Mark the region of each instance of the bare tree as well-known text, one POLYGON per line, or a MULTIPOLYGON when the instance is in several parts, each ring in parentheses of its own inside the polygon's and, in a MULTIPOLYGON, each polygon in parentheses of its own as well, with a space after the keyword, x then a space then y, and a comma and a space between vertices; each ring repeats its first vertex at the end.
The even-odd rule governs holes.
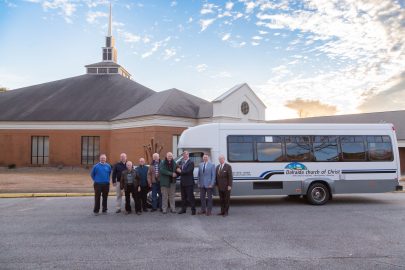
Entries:
POLYGON ((336 114, 337 110, 336 106, 326 104, 322 103, 318 100, 304 100, 300 98, 296 98, 298 99, 288 101, 285 105, 287 107, 297 111, 300 118, 319 116, 332 115, 336 114))
POLYGON ((149 144, 143 146, 144 148, 146 162, 150 164, 152 156, 155 152, 156 153, 160 154, 163 148, 163 144, 160 144, 159 141, 155 141, 155 140, 152 136, 151 141, 149 144))

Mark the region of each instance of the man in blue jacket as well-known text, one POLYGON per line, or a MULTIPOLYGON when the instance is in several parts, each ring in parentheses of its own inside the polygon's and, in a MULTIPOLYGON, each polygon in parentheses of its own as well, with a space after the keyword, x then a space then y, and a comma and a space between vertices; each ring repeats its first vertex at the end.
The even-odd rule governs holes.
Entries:
POLYGON ((201 209, 198 214, 205 214, 208 216, 210 216, 212 212, 212 205, 213 207, 212 198, 213 188, 215 184, 216 176, 215 169, 215 165, 209 161, 209 157, 205 154, 203 157, 203 162, 199 165, 198 176, 198 183, 200 190, 201 209))
POLYGON ((98 215, 100 208, 100 197, 102 194, 102 213, 105 214, 107 213, 107 201, 109 190, 111 170, 111 165, 106 162, 107 158, 105 154, 101 154, 100 157, 100 162, 94 165, 91 172, 91 177, 94 183, 95 199, 94 209, 93 211, 95 215, 98 215))

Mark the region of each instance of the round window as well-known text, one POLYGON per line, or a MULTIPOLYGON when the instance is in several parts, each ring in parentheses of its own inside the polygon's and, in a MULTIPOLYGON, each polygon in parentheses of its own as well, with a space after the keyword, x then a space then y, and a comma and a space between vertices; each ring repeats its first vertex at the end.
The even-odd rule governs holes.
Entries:
POLYGON ((243 102, 242 102, 241 106, 241 110, 244 115, 245 113, 245 115, 249 113, 249 104, 245 101, 243 102))

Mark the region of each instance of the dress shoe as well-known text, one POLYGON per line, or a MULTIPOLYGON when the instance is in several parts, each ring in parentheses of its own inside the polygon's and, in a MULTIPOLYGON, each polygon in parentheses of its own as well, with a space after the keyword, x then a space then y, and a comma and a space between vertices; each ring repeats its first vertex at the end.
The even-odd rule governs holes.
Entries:
POLYGON ((182 214, 186 213, 186 210, 182 210, 178 212, 178 214, 182 214))
POLYGON ((117 209, 115 213, 120 213, 121 211, 121 209, 117 209))
POLYGON ((197 210, 193 209, 191 215, 196 215, 196 211, 197 210))
POLYGON ((151 212, 153 212, 157 211, 157 209, 152 209, 151 212))
POLYGON ((206 211, 200 211, 196 214, 201 215, 206 214, 206 211))
POLYGON ((224 213, 223 216, 224 217, 228 216, 228 213, 224 213))
POLYGON ((217 215, 222 215, 223 217, 224 213, 220 212, 222 213, 218 213, 217 215))
POLYGON ((144 210, 143 208, 143 212, 148 212, 148 209, 146 207, 144 210))

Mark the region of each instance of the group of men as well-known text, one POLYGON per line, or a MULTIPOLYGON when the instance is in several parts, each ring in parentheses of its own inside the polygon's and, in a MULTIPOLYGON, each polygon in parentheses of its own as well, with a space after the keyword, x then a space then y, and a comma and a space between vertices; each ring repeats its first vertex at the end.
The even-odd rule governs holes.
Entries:
MULTIPOLYGON (((124 152, 120 156, 120 161, 113 166, 107 163, 107 158, 105 154, 100 155, 100 161, 92 167, 91 176, 94 182, 95 202, 93 211, 96 216, 100 211, 100 200, 102 196, 102 213, 107 213, 107 202, 110 185, 110 176, 116 192, 116 213, 120 213, 122 204, 122 193, 125 193, 125 214, 131 214, 131 195, 133 199, 135 207, 135 213, 139 215, 143 212, 148 212, 147 201, 147 194, 151 189, 152 193, 152 212, 160 210, 164 215, 168 212, 182 214, 186 213, 187 207, 190 206, 192 215, 196 215, 195 199, 194 194, 194 173, 195 163, 189 158, 189 154, 186 150, 182 155, 183 157, 179 165, 174 161, 172 152, 167 153, 165 159, 161 160, 158 153, 154 153, 152 157, 152 162, 147 166, 144 158, 140 158, 138 166, 134 166, 133 162, 127 160, 127 156, 124 152), (180 180, 181 202, 181 210, 176 213, 175 202, 176 183, 178 177, 180 180)), ((209 155, 205 154, 202 161, 198 167, 198 186, 200 190, 201 209, 197 214, 209 216, 212 215, 213 202, 212 198, 214 186, 218 188, 221 209, 218 215, 227 216, 229 211, 230 196, 233 179, 231 166, 225 162, 225 158, 222 154, 218 157, 219 163, 216 167, 209 159, 209 155)))

